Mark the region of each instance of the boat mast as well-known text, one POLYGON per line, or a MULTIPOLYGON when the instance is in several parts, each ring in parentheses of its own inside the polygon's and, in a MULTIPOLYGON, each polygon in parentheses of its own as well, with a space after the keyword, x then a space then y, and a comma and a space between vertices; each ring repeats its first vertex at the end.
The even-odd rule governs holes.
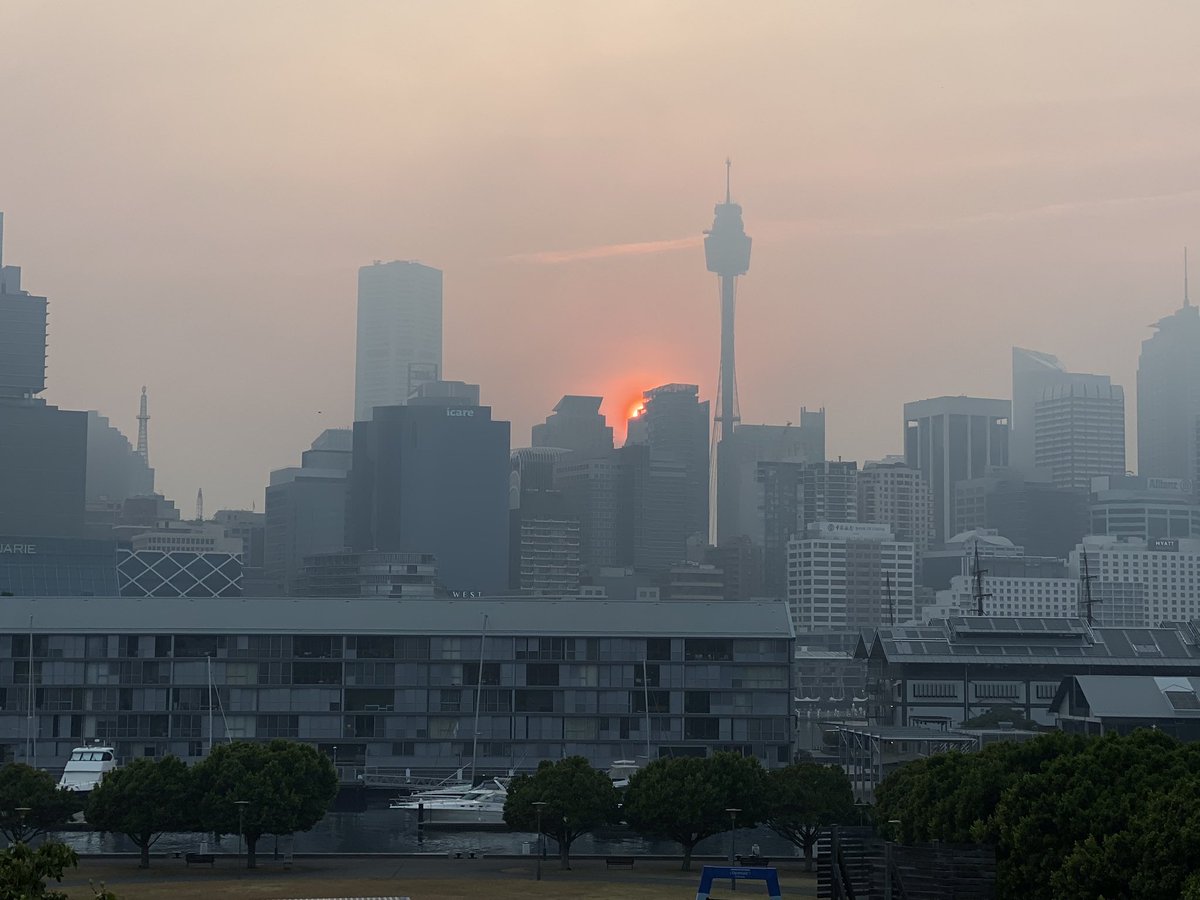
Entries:
POLYGON ((213 736, 213 684, 211 668, 211 655, 206 655, 207 682, 208 696, 208 735, 207 752, 211 755, 213 736))
POLYGON ((646 763, 648 766, 651 760, 650 751, 651 734, 650 727, 650 712, 648 686, 648 666, 647 661, 648 653, 643 657, 643 675, 644 699, 646 710, 645 715, 646 719, 645 723, 646 731, 646 763))
POLYGON ((35 719, 34 710, 35 693, 34 682, 33 648, 34 634, 33 627, 34 617, 30 615, 28 637, 29 641, 28 656, 28 698, 27 729, 27 759, 32 767, 36 769, 36 742, 34 736, 35 719))
POLYGON ((471 786, 475 784, 476 765, 479 731, 479 721, 484 658, 484 649, 488 617, 485 613, 483 617, 483 624, 480 636, 480 647, 475 700, 472 756, 471 767, 471 786))

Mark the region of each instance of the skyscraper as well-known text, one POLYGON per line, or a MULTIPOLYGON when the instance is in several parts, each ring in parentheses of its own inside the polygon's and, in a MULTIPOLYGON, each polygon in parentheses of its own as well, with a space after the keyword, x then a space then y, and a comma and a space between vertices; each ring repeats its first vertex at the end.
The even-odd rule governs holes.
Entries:
POLYGON ((699 535, 704 542, 708 539, 709 491, 709 403, 699 401, 698 385, 668 384, 645 391, 642 411, 630 422, 628 443, 645 443, 655 460, 672 461, 683 464, 686 493, 683 526, 686 536, 699 535))
MULTIPOLYGON (((712 437, 716 470, 717 487, 713 494, 718 508, 710 514, 711 527, 715 530, 720 507, 729 494, 720 487, 723 481, 732 480, 732 474, 725 470, 718 450, 720 443, 734 433, 740 419, 735 368, 735 323, 736 279, 748 271, 751 252, 751 238, 745 233, 741 206, 731 201, 730 178, 731 161, 727 160, 726 198, 724 203, 715 205, 713 226, 705 235, 706 268, 719 276, 721 315, 721 338, 720 369, 717 399, 718 410, 712 437)), ((716 543, 714 530, 711 542, 716 543)))
POLYGON ((955 492, 958 481, 986 476, 989 467, 1008 466, 1009 418, 1012 404, 1006 400, 974 398, 963 396, 945 396, 904 404, 904 441, 906 464, 918 471, 929 486, 934 500, 934 525, 936 540, 941 543, 954 534, 955 492))
POLYGON ((492 420, 490 407, 478 405, 478 387, 459 383, 429 382, 404 406, 376 406, 373 419, 356 421, 354 429, 349 518, 352 549, 433 554, 443 586, 450 591, 501 593, 508 588, 510 422, 492 420))
POLYGON ((1200 309, 1190 304, 1185 288, 1184 304, 1179 310, 1154 324, 1155 333, 1143 342, 1139 362, 1137 392, 1138 466, 1139 474, 1148 477, 1189 479, 1195 484, 1200 474, 1200 457, 1197 452, 1197 439, 1200 426, 1200 309))
POLYGON ((440 270, 410 261, 395 261, 387 263, 377 262, 359 269, 355 398, 355 421, 370 420, 373 407, 404 405, 421 384, 440 379, 442 374, 442 274, 440 270))
POLYGON ((919 566, 920 557, 929 547, 933 532, 933 504, 928 485, 918 471, 899 460, 890 459, 880 462, 867 462, 859 473, 859 489, 858 520, 863 523, 886 524, 891 528, 897 540, 912 543, 916 551, 919 566))
POLYGON ((599 410, 603 401, 603 397, 566 395, 555 405, 553 412, 543 423, 533 425, 531 446, 538 448, 558 448, 593 455, 605 454, 614 448, 613 430, 599 410))

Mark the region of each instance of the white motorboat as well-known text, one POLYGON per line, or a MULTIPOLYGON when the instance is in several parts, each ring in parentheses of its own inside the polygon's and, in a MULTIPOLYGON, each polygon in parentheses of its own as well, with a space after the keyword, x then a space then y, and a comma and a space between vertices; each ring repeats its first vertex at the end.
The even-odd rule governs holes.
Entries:
POLYGON ((507 791, 505 783, 499 779, 492 779, 459 794, 445 794, 437 797, 435 792, 416 794, 402 800, 393 800, 389 806, 394 809, 416 812, 421 826, 453 828, 505 827, 503 814, 507 791))
POLYGON ((78 747, 72 750, 58 785, 60 789, 81 793, 87 793, 94 789, 106 774, 117 767, 116 750, 110 746, 95 745, 78 747))
POLYGON ((639 770, 640 766, 636 760, 614 760, 608 771, 608 775, 614 786, 619 789, 628 788, 630 777, 639 770))

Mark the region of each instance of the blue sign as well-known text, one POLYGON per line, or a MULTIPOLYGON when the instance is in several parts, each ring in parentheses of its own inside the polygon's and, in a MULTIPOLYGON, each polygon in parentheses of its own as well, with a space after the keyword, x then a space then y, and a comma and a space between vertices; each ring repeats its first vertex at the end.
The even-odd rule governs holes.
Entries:
POLYGON ((765 881, 770 900, 783 900, 776 869, 765 867, 725 867, 704 865, 699 888, 695 900, 708 900, 714 880, 719 879, 765 881))

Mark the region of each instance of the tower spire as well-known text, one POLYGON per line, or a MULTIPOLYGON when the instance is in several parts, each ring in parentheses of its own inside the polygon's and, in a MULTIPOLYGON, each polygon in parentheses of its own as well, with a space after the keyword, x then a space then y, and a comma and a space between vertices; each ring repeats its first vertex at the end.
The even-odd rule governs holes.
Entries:
POLYGON ((204 523, 204 501, 202 488, 200 488, 197 493, 196 504, 196 514, 195 521, 198 523, 204 523))
POLYGON ((731 158, 727 157, 726 162, 727 173, 726 182, 726 204, 731 204, 731 158))
POLYGON ((149 419, 147 403, 147 387, 142 386, 141 393, 139 415, 137 416, 138 426, 137 453, 145 464, 148 465, 148 423, 149 419))
POLYGON ((1190 300, 1188 290, 1188 249, 1185 245, 1184 250, 1184 307, 1186 308, 1190 306, 1190 300))

